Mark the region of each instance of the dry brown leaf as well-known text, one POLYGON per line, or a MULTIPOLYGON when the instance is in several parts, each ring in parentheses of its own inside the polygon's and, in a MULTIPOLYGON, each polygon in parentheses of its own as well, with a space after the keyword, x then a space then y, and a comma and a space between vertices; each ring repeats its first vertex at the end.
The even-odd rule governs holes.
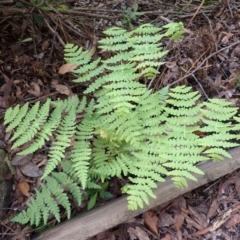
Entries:
POLYGON ((166 237, 161 238, 161 240, 172 240, 172 236, 168 233, 164 236, 166 237))
POLYGON ((237 176, 233 176, 233 177, 228 178, 226 181, 222 182, 219 184, 218 193, 218 197, 220 198, 221 196, 226 194, 226 190, 230 184, 231 185, 234 184, 236 181, 237 176))
POLYGON ((39 59, 43 59, 45 54, 45 52, 42 52, 36 55, 33 55, 34 58, 39 59))
POLYGON ((57 91, 62 94, 64 94, 68 96, 72 94, 72 92, 70 88, 64 85, 60 84, 55 84, 51 86, 57 90, 55 91, 57 91))
POLYGON ((169 227, 169 226, 174 224, 175 222, 175 220, 173 219, 171 214, 163 213, 161 215, 160 213, 158 225, 160 228, 165 227, 169 227))
POLYGON ((22 193, 21 192, 17 186, 15 193, 15 196, 17 200, 17 203, 20 204, 24 202, 24 197, 22 193))
POLYGON ((240 221, 240 214, 238 213, 239 214, 235 214, 225 223, 225 227, 230 228, 235 225, 239 223, 240 221))
POLYGON ((177 240, 182 240, 182 233, 178 228, 177 233, 177 240))
POLYGON ((93 239, 100 240, 115 240, 115 237, 113 233, 107 231, 103 231, 105 232, 102 232, 98 234, 97 234, 95 238, 91 238, 93 239))
POLYGON ((176 74, 175 72, 168 71, 166 75, 164 75, 163 80, 163 84, 165 85, 166 84, 167 85, 171 80, 175 78, 176 74))
POLYGON ((144 221, 147 227, 153 232, 157 234, 158 234, 158 218, 154 212, 150 210, 146 212, 145 215, 144 221))
POLYGON ((49 47, 49 40, 45 40, 42 44, 42 48, 41 46, 43 52, 44 51, 49 47))
POLYGON ((187 213, 186 206, 186 202, 185 198, 181 196, 181 197, 178 198, 174 200, 172 204, 171 205, 171 211, 175 213, 181 213, 183 211, 187 213))
POLYGON ((37 167, 37 165, 31 162, 29 162, 29 163, 23 166, 20 166, 20 169, 23 174, 29 177, 38 177, 42 176, 43 172, 42 170, 37 167))
POLYGON ((26 197, 30 197, 29 190, 30 190, 30 186, 29 186, 28 182, 24 181, 20 182, 19 182, 17 186, 20 191, 22 194, 23 195, 26 197))
POLYGON ((6 75, 2 73, 2 75, 6 83, 4 86, 4 90, 3 94, 4 93, 3 97, 0 98, 0 107, 7 108, 10 106, 10 96, 12 89, 13 84, 13 80, 8 78, 7 75, 6 75))
POLYGON ((176 213, 174 216, 175 224, 174 225, 176 229, 180 229, 182 227, 184 220, 184 216, 180 213, 176 213))
POLYGON ((15 86, 16 88, 15 94, 16 94, 17 99, 22 100, 23 99, 22 92, 21 88, 19 86, 15 86))
POLYGON ((129 227, 127 231, 129 234, 131 240, 139 239, 144 240, 149 240, 148 234, 141 228, 137 226, 138 227, 132 228, 134 227, 129 227))
POLYGON ((200 226, 201 224, 202 229, 204 227, 207 227, 208 223, 207 222, 206 215, 198 212, 196 209, 190 206, 188 208, 190 214, 194 221, 195 220, 200 226))
POLYGON ((33 154, 30 154, 26 155, 15 155, 12 159, 11 164, 13 165, 17 165, 21 166, 19 165, 24 165, 28 163, 32 160, 33 154))
POLYGON ((222 38, 221 42, 224 44, 226 44, 230 41, 228 40, 234 35, 232 33, 228 33, 222 38))
POLYGON ((8 100, 3 97, 0 97, 0 106, 1 108, 5 108, 5 109, 9 107, 10 105, 8 100))
POLYGON ((56 79, 52 79, 51 82, 51 84, 52 86, 59 83, 60 82, 56 79))
POLYGON ((214 31, 219 31, 223 26, 220 22, 216 22, 215 28, 214 31))
POLYGON ((32 88, 27 91, 28 93, 33 95, 34 96, 38 97, 41 96, 41 89, 38 83, 34 82, 31 82, 30 85, 31 87, 32 88))
POLYGON ((188 225, 188 228, 190 226, 191 228, 192 226, 198 230, 201 230, 203 227, 200 225, 187 215, 183 213, 183 214, 188 225))
POLYGON ((180 206, 181 211, 186 211, 187 206, 186 208, 186 202, 185 198, 181 196, 181 198, 180 196, 177 200, 179 208, 180 206))
MULTIPOLYGON (((17 235, 17 239, 21 240, 25 240, 30 238, 29 233, 33 232, 32 227, 28 225, 22 229, 20 227, 20 230, 19 230, 17 235)), ((15 230, 16 232, 18 231, 16 230, 15 230)), ((12 238, 15 239, 16 239, 16 238, 12 238)))
POLYGON ((237 175, 236 173, 235 180, 235 186, 236 190, 238 193, 239 195, 240 193, 240 177, 239 172, 237 175))
POLYGON ((168 62, 164 65, 168 68, 171 69, 174 67, 176 67, 176 65, 177 65, 175 61, 173 62, 168 62))
POLYGON ((219 203, 217 199, 214 199, 212 202, 211 206, 210 207, 207 215, 207 219, 209 219, 213 216, 215 215, 217 208, 218 210, 219 203))
POLYGON ((60 74, 64 74, 73 70, 77 68, 78 66, 78 65, 70 63, 68 63, 63 65, 62 65, 59 70, 58 73, 60 74))
POLYGON ((205 228, 200 230, 193 233, 192 236, 198 236, 208 233, 211 229, 211 227, 207 227, 205 228))

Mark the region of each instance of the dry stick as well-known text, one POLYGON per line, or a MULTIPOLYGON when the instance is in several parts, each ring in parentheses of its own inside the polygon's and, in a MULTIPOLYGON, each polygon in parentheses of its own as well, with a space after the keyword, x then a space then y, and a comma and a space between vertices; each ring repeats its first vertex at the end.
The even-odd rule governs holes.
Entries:
POLYGON ((75 7, 71 9, 73 10, 82 11, 86 11, 84 12, 88 11, 97 12, 95 11, 103 12, 118 13, 119 13, 123 14, 124 12, 125 11, 119 10, 106 9, 96 8, 89 8, 79 7, 75 7))
POLYGON ((233 18, 233 15, 230 4, 229 5, 229 0, 227 0, 228 6, 229 11, 231 15, 231 18, 233 18))
POLYGON ((77 35, 81 37, 86 38, 86 37, 79 28, 75 25, 68 19, 66 19, 66 17, 62 15, 59 11, 52 7, 50 4, 46 3, 45 3, 47 6, 51 8, 53 12, 54 12, 60 17, 64 20, 65 20, 65 22, 63 21, 62 23, 64 26, 68 28, 77 35))
POLYGON ((202 64, 199 64, 197 68, 196 68, 190 73, 184 76, 170 84, 168 85, 171 86, 172 86, 181 81, 190 76, 202 67, 205 62, 212 57, 218 53, 230 48, 239 44, 240 44, 240 41, 238 41, 234 43, 229 45, 229 46, 223 48, 211 54, 200 63, 202 64))
MULTIPOLYGON (((122 10, 103 9, 89 8, 75 7, 71 10, 89 11, 93 11, 94 12, 98 11, 102 12, 117 13, 123 14, 126 12, 122 10)), ((158 10, 156 11, 150 11, 138 12, 136 13, 141 13, 143 15, 155 15, 164 14, 164 11, 158 10)))
POLYGON ((192 22, 200 10, 203 5, 205 1, 206 0, 202 0, 201 4, 199 5, 196 11, 189 22, 187 26, 188 28, 192 22))
POLYGON ((65 14, 73 14, 79 16, 86 16, 90 17, 99 18, 110 20, 112 20, 117 19, 121 17, 121 15, 117 16, 108 16, 96 14, 90 13, 82 12, 71 10, 59 10, 60 13, 65 14))
POLYGON ((16 2, 13 0, 1 0, 1 4, 8 4, 16 2))
MULTIPOLYGON (((51 59, 52 57, 52 55, 54 47, 55 44, 51 44, 51 49, 49 55, 51 59)), ((53 43, 55 43, 56 35, 53 35, 53 43)), ((57 32, 57 30, 58 26, 56 24, 55 28, 57 32)))
MULTIPOLYGON (((190 72, 191 70, 202 56, 204 55, 206 51, 192 64, 191 68, 187 71, 190 72)), ((149 90, 151 86, 156 77, 156 74, 151 80, 148 86, 148 88, 149 90)), ((157 71, 158 69, 159 71, 160 66, 159 64, 157 71)), ((187 72, 186 69, 185 71, 187 72)), ((167 50, 167 47, 166 48, 167 50)))
MULTIPOLYGON (((195 76, 194 74, 190 75, 193 77, 201 89, 206 98, 209 99, 209 98, 205 91, 204 90, 204 89, 201 84, 195 76)), ((187 70, 182 67, 181 68, 186 74, 187 70)))
POLYGON ((209 24, 210 29, 212 38, 213 38, 215 45, 215 50, 217 50, 217 42, 216 35, 214 33, 210 19, 208 17, 204 12, 205 11, 201 11, 201 12, 203 15, 207 20, 209 24))
POLYGON ((24 8, 24 9, 15 8, 5 7, 0 7, 0 11, 2 15, 3 13, 4 17, 6 14, 8 18, 10 16, 8 15, 21 14, 28 14, 30 13, 29 9, 24 8))
MULTIPOLYGON (((52 28, 49 24, 45 17, 43 17, 43 19, 45 23, 49 29, 50 31, 53 35, 53 36, 57 35, 56 36, 58 39, 60 43, 64 48, 65 44, 57 32, 52 29, 52 28)), ((50 15, 49 17, 49 13, 48 15, 46 11, 41 12, 43 11, 39 8, 40 7, 36 5, 28 2, 24 0, 18 0, 22 3, 32 7, 36 8, 41 15, 44 15, 51 19, 52 19, 50 15)), ((54 22, 53 19, 52 21, 54 22)))
POLYGON ((53 35, 55 35, 58 39, 60 43, 64 48, 65 44, 62 39, 57 32, 58 31, 53 31, 55 30, 51 28, 53 27, 51 27, 45 17, 44 20, 44 21, 47 26, 53 35))

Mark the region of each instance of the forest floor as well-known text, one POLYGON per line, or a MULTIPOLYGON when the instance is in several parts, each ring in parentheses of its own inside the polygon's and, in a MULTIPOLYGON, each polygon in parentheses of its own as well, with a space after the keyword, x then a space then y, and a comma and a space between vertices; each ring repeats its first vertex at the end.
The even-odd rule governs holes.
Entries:
MULTIPOLYGON (((64 63, 63 54, 64 44, 69 42, 80 45, 86 49, 93 49, 96 57, 101 54, 95 42, 103 36, 102 31, 112 26, 121 26, 130 29, 145 23, 151 23, 157 26, 161 26, 171 21, 177 22, 182 21, 186 30, 183 39, 177 42, 163 41, 164 47, 170 52, 162 59, 167 63, 159 68, 160 74, 148 85, 154 92, 167 85, 173 86, 185 84, 200 92, 203 100, 210 98, 223 98, 231 101, 234 106, 239 106, 240 86, 240 2, 236 0, 208 1, 188 0, 184 1, 176 0, 168 1, 154 0, 144 1, 140 0, 92 1, 84 1, 66 0, 60 8, 56 3, 51 11, 41 9, 26 0, 16 1, 1 1, 0 12, 0 114, 1 118, 0 129, 0 140, 3 148, 7 138, 4 132, 3 117, 7 108, 18 103, 33 103, 39 100, 44 101, 50 98, 55 99, 62 99, 73 94, 81 95, 86 86, 80 83, 73 83, 74 76, 70 74, 61 75, 58 71, 64 63)), ((240 186, 240 174, 236 171, 213 182, 192 191, 170 202, 158 207, 112 229, 91 238, 97 240, 109 239, 114 240, 184 239, 240 239, 240 186), (225 210, 226 215, 218 215, 225 210)), ((39 153, 29 160, 24 169, 16 165, 14 174, 7 176, 12 181, 14 190, 5 217, 0 223, 0 239, 29 239, 30 234, 36 230, 26 226, 22 226, 8 221, 15 213, 16 209, 23 209, 29 200, 29 196, 18 183, 25 182, 29 192, 33 192, 34 188, 39 185, 39 176, 33 178, 33 173, 46 164, 44 158, 44 153, 39 153), (31 168, 33 164, 38 167, 31 168)), ((108 190, 114 198, 119 197, 120 187, 119 179, 115 179, 110 182, 108 190)), ((85 201, 81 206, 77 206, 72 210, 73 216, 87 210, 85 201)), ((43 2, 40 6, 51 7, 48 3, 43 2)), ((97 204, 107 201, 98 199, 97 204)), ((62 220, 66 219, 66 215, 62 213, 62 220)), ((57 223, 51 221, 51 226, 57 223)))

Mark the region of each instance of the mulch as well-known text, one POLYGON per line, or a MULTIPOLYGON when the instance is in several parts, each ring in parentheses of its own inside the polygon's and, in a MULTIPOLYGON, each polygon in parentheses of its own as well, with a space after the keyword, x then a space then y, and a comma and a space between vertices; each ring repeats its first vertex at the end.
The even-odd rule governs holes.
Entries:
MULTIPOLYGON (((45 11, 40 7, 23 0, 16 3, 8 0, 1 1, 0 14, 0 102, 1 130, 0 139, 1 145, 8 151, 10 146, 5 145, 7 137, 4 133, 3 120, 5 109, 16 104, 33 103, 39 100, 44 101, 48 98, 57 99, 62 99, 72 94, 81 94, 86 85, 73 83, 74 76, 70 73, 62 75, 58 73, 59 68, 64 64, 63 53, 64 44, 69 42, 80 45, 86 49, 93 49, 98 57, 97 40, 103 36, 102 31, 112 26, 123 26, 127 28, 145 23, 150 23, 161 26, 170 21, 182 21, 186 30, 184 38, 177 42, 163 41, 163 46, 170 52, 161 60, 167 63, 159 68, 160 74, 146 85, 156 91, 167 85, 173 86, 186 84, 191 86, 202 94, 202 101, 211 98, 224 98, 232 102, 234 106, 239 106, 240 86, 240 4, 237 0, 207 1, 159 1, 155 0, 143 1, 120 1, 84 1, 66 0, 62 7, 45 4, 51 11, 45 11), (132 10, 135 3, 142 14, 135 16, 132 10), (127 19, 125 11, 130 12, 127 19)), ((144 240, 153 239, 240 239, 239 226, 240 219, 239 208, 240 176, 238 170, 230 175, 222 178, 215 182, 199 188, 157 208, 147 212, 128 222, 107 231, 92 238, 98 240, 109 239, 113 240, 136 239, 144 240)), ((9 222, 10 218, 19 210, 24 208, 29 198, 19 188, 19 182, 26 182, 29 186, 29 192, 33 194, 34 187, 39 186, 39 177, 31 177, 32 169, 23 173, 16 164, 15 173, 7 176, 13 183, 13 191, 5 218, 0 223, 1 239, 26 239, 35 229, 9 222)), ((29 161, 41 168, 45 165, 44 151, 33 156, 29 161)), ((114 197, 119 197, 118 189, 120 184, 115 178, 110 184, 114 197)), ((86 210, 86 203, 73 209, 73 216, 86 210)), ((67 219, 62 212, 62 220, 67 219)), ((51 221, 51 226, 57 223, 51 221)))

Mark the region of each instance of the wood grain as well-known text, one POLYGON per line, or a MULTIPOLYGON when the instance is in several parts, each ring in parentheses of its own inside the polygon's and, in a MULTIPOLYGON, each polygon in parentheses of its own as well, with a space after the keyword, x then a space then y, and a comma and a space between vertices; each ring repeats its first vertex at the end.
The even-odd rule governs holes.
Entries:
POLYGON ((45 231, 40 234, 34 236, 30 239, 37 240, 84 240, 101 232, 117 225, 148 210, 173 199, 179 196, 200 186, 217 179, 240 168, 240 147, 228 151, 233 158, 217 162, 208 161, 200 164, 198 166, 206 175, 196 175, 198 182, 189 181, 188 187, 179 189, 174 186, 168 177, 164 183, 158 184, 158 188, 154 192, 157 199, 151 199, 150 205, 136 211, 127 211, 127 197, 125 196, 115 200, 93 210, 87 212, 45 231))

